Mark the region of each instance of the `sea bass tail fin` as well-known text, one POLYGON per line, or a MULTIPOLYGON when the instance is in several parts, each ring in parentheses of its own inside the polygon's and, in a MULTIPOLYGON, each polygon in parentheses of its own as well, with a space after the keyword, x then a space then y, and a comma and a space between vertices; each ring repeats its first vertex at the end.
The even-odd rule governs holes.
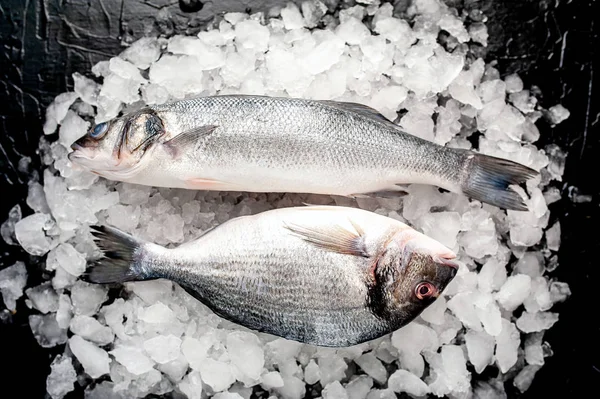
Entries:
POLYGON ((90 263, 83 277, 83 279, 89 282, 102 284, 111 283, 121 283, 129 281, 136 281, 149 279, 150 277, 142 265, 141 254, 144 250, 145 242, 137 239, 130 235, 115 228, 107 226, 92 226, 91 229, 97 245, 103 253, 102 257, 90 263))
POLYGON ((510 187, 510 185, 518 185, 538 175, 538 172, 530 168, 512 161, 495 157, 479 154, 471 153, 467 158, 465 173, 462 184, 462 190, 464 194, 474 199, 505 209, 519 211, 527 211, 528 208, 523 199, 519 194, 510 187))

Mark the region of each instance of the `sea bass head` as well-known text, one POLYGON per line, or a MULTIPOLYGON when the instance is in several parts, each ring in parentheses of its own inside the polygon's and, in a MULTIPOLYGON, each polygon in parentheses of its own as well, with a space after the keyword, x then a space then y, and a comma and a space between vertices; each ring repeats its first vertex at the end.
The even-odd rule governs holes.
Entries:
POLYGON ((406 324, 415 318, 438 298, 457 273, 458 265, 451 260, 457 256, 440 243, 408 227, 395 234, 387 244, 377 262, 375 272, 377 292, 372 290, 371 303, 379 303, 379 309, 373 309, 400 327, 406 324))
POLYGON ((70 161, 89 170, 94 173, 113 180, 124 180, 130 178, 144 167, 144 154, 152 149, 154 144, 164 135, 164 129, 162 121, 151 109, 146 108, 109 121, 100 123, 92 127, 87 134, 76 141, 71 147, 74 151, 69 154, 70 161))

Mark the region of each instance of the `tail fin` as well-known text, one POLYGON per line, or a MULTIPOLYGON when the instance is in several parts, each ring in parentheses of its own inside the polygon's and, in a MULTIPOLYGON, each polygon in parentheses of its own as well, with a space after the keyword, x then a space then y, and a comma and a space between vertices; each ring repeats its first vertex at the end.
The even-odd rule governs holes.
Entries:
POLYGON ((470 154, 468 158, 464 179, 462 185, 462 190, 465 195, 483 202, 506 209, 520 211, 527 211, 528 209, 522 197, 509 186, 520 184, 538 175, 538 172, 530 168, 512 161, 495 157, 479 154, 470 154))
POLYGON ((83 279, 90 282, 103 284, 108 283, 120 283, 128 281, 144 280, 146 278, 140 265, 140 253, 143 249, 143 242, 115 228, 107 226, 92 226, 91 229, 97 245, 103 252, 103 257, 91 263, 83 277, 83 279))

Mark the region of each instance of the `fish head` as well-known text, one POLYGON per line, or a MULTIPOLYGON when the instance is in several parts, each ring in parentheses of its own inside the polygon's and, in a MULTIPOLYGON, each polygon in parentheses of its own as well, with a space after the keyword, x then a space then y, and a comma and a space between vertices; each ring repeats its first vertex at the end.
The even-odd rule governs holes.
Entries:
POLYGON ((124 181, 131 178, 145 166, 149 157, 144 157, 154 146, 164 134, 164 129, 162 121, 158 115, 148 107, 115 119, 97 124, 90 129, 86 134, 71 145, 72 152, 67 156, 72 163, 101 176, 114 180, 124 181))
POLYGON ((388 308, 392 312, 397 312, 404 321, 409 321, 416 317, 439 297, 447 286, 454 278, 458 270, 458 266, 452 259, 456 258, 455 254, 440 243, 412 229, 407 229, 396 234, 387 245, 376 269, 380 275, 380 280, 386 282, 388 292, 385 296, 388 308))

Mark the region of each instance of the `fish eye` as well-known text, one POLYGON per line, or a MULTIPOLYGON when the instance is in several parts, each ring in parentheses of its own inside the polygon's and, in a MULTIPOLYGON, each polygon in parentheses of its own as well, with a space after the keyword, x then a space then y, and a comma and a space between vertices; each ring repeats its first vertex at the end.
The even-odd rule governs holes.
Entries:
POLYGON ((98 124, 91 130, 90 135, 91 137, 95 139, 99 139, 103 137, 106 133, 108 129, 108 123, 104 122, 99 124, 98 124))
POLYGON ((437 290, 435 286, 429 282, 420 282, 415 288, 415 294, 417 298, 421 300, 429 298, 433 296, 437 290))

